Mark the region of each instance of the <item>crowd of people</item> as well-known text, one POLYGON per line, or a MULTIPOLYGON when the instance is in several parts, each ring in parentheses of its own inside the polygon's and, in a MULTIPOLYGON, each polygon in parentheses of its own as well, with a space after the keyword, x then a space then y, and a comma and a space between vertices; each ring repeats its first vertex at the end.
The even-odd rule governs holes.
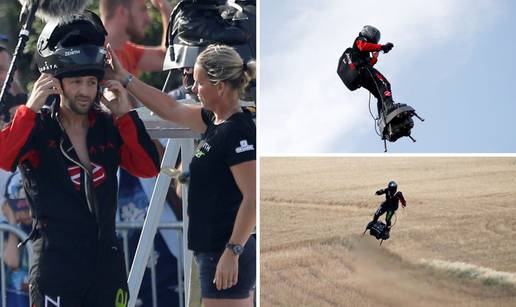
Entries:
MULTIPOLYGON (((166 50, 166 32, 159 46, 145 46, 134 43, 142 38, 150 22, 147 1, 100 0, 100 18, 89 10, 57 24, 47 24, 39 38, 35 58, 41 75, 27 95, 15 77, 0 115, 0 202, 2 210, 1 222, 19 229, 29 237, 23 242, 13 233, 5 233, 2 259, 7 268, 6 291, 7 306, 29 306, 29 298, 34 306, 126 306, 129 299, 126 267, 122 245, 116 231, 116 222, 143 222, 159 169, 165 140, 151 140, 134 108, 144 105, 163 119, 191 129, 201 135, 191 163, 188 194, 188 248, 192 250, 199 270, 203 306, 252 306, 256 275, 256 252, 253 231, 256 221, 256 129, 252 114, 238 103, 245 86, 255 78, 255 61, 244 61, 232 47, 216 44, 208 46, 198 57, 192 69, 194 82, 192 92, 200 100, 199 104, 184 104, 139 80, 140 72, 161 70, 166 50), (25 241, 31 241, 33 253, 30 264, 25 241), (69 48, 80 51, 74 56, 69 48)), ((154 261, 156 276, 158 306, 179 306, 177 263, 181 257, 181 235, 177 231, 160 229, 154 239, 154 261)), ((182 220, 181 192, 172 180, 160 222, 174 222, 182 220)), ((152 306, 151 273, 146 271, 136 306, 152 306)), ((163 29, 167 29, 172 7, 167 0, 148 1, 160 12, 163 29)), ((0 43, 0 83, 4 83, 11 58, 8 46, 0 43)), ((129 231, 129 259, 133 258, 141 231, 129 231)))
MULTIPOLYGON (((28 287, 29 258, 27 248, 17 248, 20 240, 16 233, 5 233, 2 259, 6 267, 5 289, 7 306, 12 307, 16 307, 29 306, 28 287)), ((9 225, 22 231, 27 234, 31 231, 32 220, 29 205, 26 199, 22 181, 19 171, 11 172, 0 169, 0 223, 9 225)), ((0 129, 7 125, 15 114, 18 107, 26 103, 28 97, 23 91, 15 74, 13 85, 6 94, 5 103, 0 116, 0 129)), ((8 47, 8 37, 2 36, 3 38, 0 44, 0 84, 3 84, 7 78, 8 70, 12 57, 8 47)))

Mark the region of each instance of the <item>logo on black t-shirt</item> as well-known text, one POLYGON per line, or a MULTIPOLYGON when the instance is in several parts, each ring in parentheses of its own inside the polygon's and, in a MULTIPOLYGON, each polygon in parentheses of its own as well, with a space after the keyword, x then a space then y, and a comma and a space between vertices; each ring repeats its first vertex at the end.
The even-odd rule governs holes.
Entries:
POLYGON ((254 150, 254 145, 249 145, 247 141, 248 140, 241 140, 240 143, 240 147, 238 147, 235 149, 236 153, 240 153, 248 151, 250 151, 254 150))
POLYGON ((194 152, 194 156, 197 158, 200 158, 206 154, 199 149, 198 149, 194 152))
POLYGON ((200 158, 210 151, 211 147, 206 141, 201 141, 194 153, 194 156, 198 158, 200 158))

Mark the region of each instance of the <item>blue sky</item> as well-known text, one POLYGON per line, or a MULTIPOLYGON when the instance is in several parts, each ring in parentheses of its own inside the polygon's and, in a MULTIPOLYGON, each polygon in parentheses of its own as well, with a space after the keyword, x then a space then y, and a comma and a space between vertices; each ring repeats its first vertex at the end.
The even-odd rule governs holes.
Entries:
MULTIPOLYGON (((391 153, 516 153, 516 23, 514 19, 516 2, 507 0, 446 0, 424 1, 396 0, 392 1, 290 0, 261 0, 260 5, 260 141, 262 154, 363 153, 383 152, 383 144, 374 131, 373 121, 368 112, 368 93, 364 88, 351 92, 342 84, 336 73, 337 62, 344 49, 350 46, 363 25, 372 24, 382 31, 381 43, 394 42, 394 48, 390 53, 381 55, 375 67, 390 80, 395 101, 412 105, 427 121, 423 123, 416 120, 412 134, 418 141, 414 144, 406 137, 388 145, 391 153)), ((376 101, 373 96, 371 106, 375 111, 376 101)))

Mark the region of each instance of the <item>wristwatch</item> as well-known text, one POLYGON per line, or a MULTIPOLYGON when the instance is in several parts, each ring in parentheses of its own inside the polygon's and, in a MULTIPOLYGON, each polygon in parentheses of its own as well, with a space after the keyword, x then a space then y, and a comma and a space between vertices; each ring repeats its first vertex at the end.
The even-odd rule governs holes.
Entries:
POLYGON ((133 79, 133 75, 129 74, 124 79, 124 81, 123 79, 121 83, 125 89, 126 88, 129 84, 133 79))
POLYGON ((226 248, 230 250, 236 255, 241 255, 243 253, 244 249, 242 245, 237 244, 227 243, 226 246, 226 248))

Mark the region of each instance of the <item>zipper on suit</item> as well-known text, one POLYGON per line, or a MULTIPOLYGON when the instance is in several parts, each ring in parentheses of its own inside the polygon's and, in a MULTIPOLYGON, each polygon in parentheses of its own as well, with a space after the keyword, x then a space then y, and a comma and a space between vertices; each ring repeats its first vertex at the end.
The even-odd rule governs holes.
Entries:
POLYGON ((85 181, 90 178, 88 177, 90 176, 89 171, 80 163, 76 161, 67 154, 63 147, 63 138, 61 138, 60 145, 60 149, 63 155, 70 161, 84 170, 85 174, 84 178, 85 194, 87 203, 89 210, 92 214, 94 214, 94 210, 88 196, 89 191, 87 182, 85 181))
MULTIPOLYGON (((90 213, 94 215, 97 225, 98 238, 100 241, 101 235, 101 228, 99 208, 97 203, 93 204, 91 200, 94 196, 91 190, 90 192, 91 186, 89 183, 93 184, 91 177, 90 171, 79 162, 70 157, 67 153, 63 148, 64 136, 66 133, 57 113, 52 115, 58 124, 61 131, 60 144, 60 151, 69 161, 78 166, 83 170, 85 174, 84 179, 84 187, 86 200, 88 208, 90 213)), ((73 148, 73 144, 68 150, 68 151, 73 148)))
MULTIPOLYGON (((62 136, 60 140, 60 149, 62 154, 70 161, 81 168, 84 172, 85 176, 83 181, 86 200, 90 213, 94 215, 97 225, 97 237, 100 241, 101 235, 101 230, 100 213, 98 209, 98 204, 92 204, 91 198, 95 196, 92 194, 91 187, 92 183, 90 171, 79 162, 70 157, 63 147, 64 137, 62 136)), ((65 133, 60 123, 59 124, 61 127, 63 134, 65 133)), ((69 150, 73 149, 73 144, 72 146, 69 150)))

